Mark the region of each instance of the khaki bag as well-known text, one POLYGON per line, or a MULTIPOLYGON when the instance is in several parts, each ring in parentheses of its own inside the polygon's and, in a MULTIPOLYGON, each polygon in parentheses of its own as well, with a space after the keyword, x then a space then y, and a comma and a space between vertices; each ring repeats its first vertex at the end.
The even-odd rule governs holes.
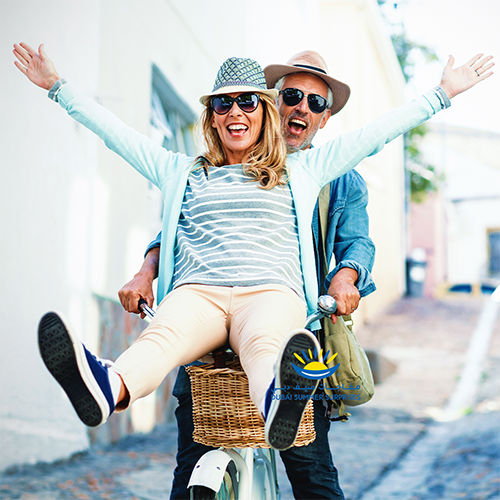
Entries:
POLYGON ((343 402, 346 406, 356 406, 366 403, 374 396, 374 383, 369 361, 364 350, 359 343, 355 335, 348 324, 352 321, 349 316, 337 317, 337 321, 334 325, 329 317, 322 321, 323 329, 320 334, 320 342, 326 354, 329 350, 331 355, 338 352, 335 361, 339 363, 339 367, 334 374, 323 380, 324 389, 327 398, 339 403, 343 402))
MULTIPOLYGON (((320 333, 320 342, 326 357, 338 353, 335 361, 340 365, 334 374, 323 380, 326 398, 334 403, 339 409, 339 415, 343 416, 343 405, 356 406, 368 402, 374 394, 374 381, 368 358, 352 330, 353 321, 350 315, 337 318, 335 325, 328 316, 321 321, 323 329, 320 333)), ((326 241, 328 214, 330 197, 330 185, 326 185, 320 193, 319 198, 320 241, 318 245, 320 257, 321 278, 324 279, 328 273, 329 268, 326 256, 326 241)))

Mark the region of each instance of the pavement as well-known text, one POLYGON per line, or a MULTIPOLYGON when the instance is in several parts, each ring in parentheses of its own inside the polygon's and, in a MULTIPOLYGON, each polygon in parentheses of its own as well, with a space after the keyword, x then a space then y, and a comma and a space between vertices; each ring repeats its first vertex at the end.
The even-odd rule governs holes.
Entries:
MULTIPOLYGON (((333 422, 329 440, 346 500, 485 500, 500 499, 500 316, 497 305, 491 306, 485 297, 449 297, 444 299, 406 298, 398 301, 368 324, 355 330, 361 345, 382 355, 395 370, 376 386, 375 396, 368 404, 348 410, 353 414, 347 423, 333 422)), ((44 500, 83 499, 168 500, 175 459, 176 429, 173 424, 166 424, 145 435, 130 436, 111 446, 104 447, 94 446, 88 451, 59 462, 15 467, 0 475, 0 499, 44 500)), ((280 469, 281 499, 293 499, 286 476, 280 469)))

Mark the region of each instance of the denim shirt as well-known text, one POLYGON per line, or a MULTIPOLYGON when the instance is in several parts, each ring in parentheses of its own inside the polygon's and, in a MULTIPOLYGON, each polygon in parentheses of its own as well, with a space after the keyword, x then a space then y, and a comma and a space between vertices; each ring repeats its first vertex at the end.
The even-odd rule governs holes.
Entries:
MULTIPOLYGON (((370 273, 374 263, 375 247, 368 235, 369 231, 368 216, 367 212, 368 194, 364 179, 355 171, 351 171, 330 183, 330 197, 326 251, 329 262, 334 255, 337 266, 325 278, 325 289, 327 290, 334 275, 342 268, 346 267, 354 269, 358 274, 356 285, 362 298, 373 292, 376 288, 370 273)), ((321 290, 321 281, 319 261, 317 252, 319 232, 318 203, 316 205, 313 216, 312 227, 314 239, 318 289, 321 290)), ((148 245, 145 254, 154 248, 160 247, 161 237, 161 231, 154 241, 148 245)))
MULTIPOLYGON (((355 270, 358 274, 356 285, 361 297, 365 297, 377 289, 371 275, 374 262, 375 246, 369 235, 369 222, 367 210, 368 196, 366 183, 359 173, 354 170, 336 179, 330 183, 330 200, 329 205, 326 248, 326 255, 329 263, 334 255, 336 265, 326 276, 324 284, 325 290, 328 290, 331 280, 340 269, 347 267, 355 270)), ((316 204, 313 216, 312 226, 315 247, 317 251, 320 231, 318 213, 318 204, 316 204)), ((318 280, 318 289, 321 290, 321 279, 318 252, 315 252, 318 280)))

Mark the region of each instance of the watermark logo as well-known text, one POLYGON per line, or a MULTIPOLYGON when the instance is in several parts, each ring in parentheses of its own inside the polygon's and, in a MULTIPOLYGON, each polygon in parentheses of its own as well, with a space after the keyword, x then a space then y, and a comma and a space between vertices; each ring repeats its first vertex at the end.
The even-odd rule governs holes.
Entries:
MULTIPOLYGON (((304 400, 306 399, 340 401, 341 400, 360 400, 360 396, 357 392, 361 386, 345 385, 341 383, 333 387, 327 387, 327 383, 318 385, 319 392, 314 393, 315 385, 309 386, 302 386, 298 384, 294 387, 288 386, 273 389, 272 399, 283 400, 304 400), (354 391, 349 394, 345 391, 354 391), (333 393, 328 395, 327 391, 333 393)), ((314 357, 310 349, 307 353, 303 350, 300 354, 293 353, 302 366, 298 366, 292 362, 291 365, 298 374, 307 379, 317 380, 326 379, 332 375, 338 370, 340 363, 330 368, 327 366, 338 356, 338 352, 330 356, 330 350, 324 356, 322 348, 318 355, 315 349, 314 357)))
POLYGON ((319 356, 315 350, 316 360, 313 356, 310 349, 309 349, 307 354, 303 349, 301 352, 302 356, 296 353, 293 353, 303 366, 298 366, 292 363, 292 366, 297 373, 306 378, 314 380, 318 380, 326 378, 334 374, 341 364, 339 363, 329 369, 327 365, 335 359, 338 354, 337 352, 331 356, 329 350, 324 357, 322 348, 319 354, 319 356))

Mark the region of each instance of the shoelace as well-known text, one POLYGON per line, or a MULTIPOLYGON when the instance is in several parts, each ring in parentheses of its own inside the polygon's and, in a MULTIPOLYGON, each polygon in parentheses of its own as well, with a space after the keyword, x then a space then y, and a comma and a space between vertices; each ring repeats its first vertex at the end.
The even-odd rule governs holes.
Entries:
POLYGON ((92 353, 91 351, 87 349, 85 345, 84 346, 85 350, 90 354, 92 358, 104 368, 106 369, 111 368, 118 373, 119 373, 119 371, 116 366, 114 362, 108 359, 100 358, 93 354, 92 353))

